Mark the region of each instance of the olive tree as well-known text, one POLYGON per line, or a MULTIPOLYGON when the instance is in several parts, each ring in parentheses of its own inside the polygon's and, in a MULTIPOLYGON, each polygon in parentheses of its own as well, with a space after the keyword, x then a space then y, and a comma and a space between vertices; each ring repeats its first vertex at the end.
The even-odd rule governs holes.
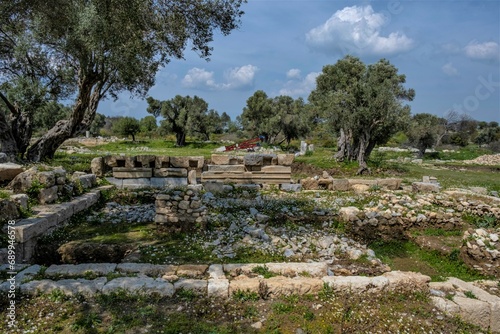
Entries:
POLYGON ((26 129, 21 124, 31 122, 33 104, 25 103, 21 109, 15 107, 20 104, 15 95, 8 95, 4 84, 32 76, 31 85, 41 87, 37 92, 43 99, 54 98, 70 93, 73 100, 70 116, 60 121, 29 147, 27 154, 28 160, 37 161, 53 157, 56 150, 65 140, 88 130, 95 116, 100 101, 108 97, 116 98, 120 92, 129 91, 132 95, 143 96, 154 85, 156 72, 173 58, 181 59, 187 46, 208 61, 212 51, 211 43, 216 30, 226 35, 239 26, 239 19, 243 13, 240 9, 245 0, 76 0, 54 0, 49 2, 33 0, 1 1, 0 40, 0 98, 3 103, 0 107, 0 144, 12 153, 23 153, 26 147, 19 147, 15 140, 18 129, 26 129))
POLYGON ((413 116, 410 124, 406 133, 409 140, 410 144, 416 147, 419 151, 419 157, 423 157, 426 149, 434 147, 436 145, 438 137, 441 127, 441 123, 440 118, 434 115, 427 113, 420 113, 413 116))
POLYGON ((367 66, 358 58, 351 56, 346 56, 335 64, 324 66, 322 72, 316 79, 316 88, 310 93, 309 100, 314 108, 322 111, 324 118, 329 120, 333 131, 338 132, 338 152, 334 155, 338 161, 357 161, 359 165, 358 173, 369 170, 366 162, 372 151, 376 145, 386 143, 392 135, 406 126, 410 117, 410 107, 402 102, 413 100, 415 93, 413 89, 405 89, 403 85, 406 80, 405 76, 398 73, 398 69, 385 59, 381 59, 377 63, 367 66))

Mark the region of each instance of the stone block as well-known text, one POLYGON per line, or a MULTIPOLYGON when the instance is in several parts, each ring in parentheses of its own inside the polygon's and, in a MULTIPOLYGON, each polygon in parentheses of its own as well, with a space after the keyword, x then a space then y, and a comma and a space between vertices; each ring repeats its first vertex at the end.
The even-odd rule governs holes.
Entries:
POLYGON ((277 157, 277 161, 278 165, 287 166, 291 166, 294 160, 295 156, 294 154, 278 154, 277 157))
POLYGON ((280 189, 283 191, 288 192, 300 192, 302 189, 302 185, 300 184, 284 183, 280 185, 280 189))
POLYGON ((113 177, 118 178, 124 179, 139 178, 148 178, 152 177, 152 169, 150 168, 137 168, 117 167, 113 167, 113 177))
POLYGON ((136 178, 132 179, 123 179, 122 189, 136 189, 147 188, 151 187, 152 182, 150 178, 136 178))
POLYGON ((158 168, 154 170, 154 176, 157 177, 187 177, 188 175, 188 170, 185 168, 158 168))
POLYGON ((312 263, 267 263, 265 264, 270 271, 279 274, 283 276, 291 277, 300 276, 304 274, 313 277, 319 277, 327 276, 327 272, 328 268, 327 264, 322 262, 312 263))
POLYGON ((351 190, 351 186, 349 180, 345 179, 333 179, 331 185, 331 190, 336 191, 347 191, 351 190))
POLYGON ((370 188, 370 186, 365 184, 352 184, 351 187, 354 192, 358 194, 366 193, 370 188))
POLYGON ((459 316, 465 321, 481 327, 481 328, 485 329, 489 328, 491 320, 491 309, 489 303, 471 298, 456 296, 453 298, 453 302, 457 304, 460 310, 459 316))
POLYGON ((223 165, 208 165, 207 170, 213 172, 225 172, 238 173, 242 173, 246 171, 245 166, 236 164, 234 165, 225 164, 223 165))
POLYGON ((182 265, 178 266, 176 274, 181 277, 188 277, 192 278, 199 277, 203 277, 208 268, 208 265, 182 265))
MULTIPOLYGON (((28 205, 29 199, 28 195, 24 194, 15 194, 10 196, 10 199, 16 203, 16 206, 22 209, 28 209, 28 205)), ((1 208, 0 211, 0 212, 4 212, 1 208)))
POLYGON ((246 292, 250 292, 259 293, 259 288, 261 280, 262 279, 256 278, 247 278, 245 277, 240 279, 238 278, 234 279, 229 282, 229 295, 230 297, 235 293, 239 291, 246 292))
POLYGON ((35 281, 31 281, 21 285, 21 291, 22 293, 34 295, 40 293, 46 294, 56 289, 69 296, 82 295, 89 297, 93 297, 96 293, 101 292, 107 280, 106 278, 103 277, 92 280, 80 279, 65 279, 57 281, 47 280, 35 281))
POLYGON ((104 276, 109 274, 115 271, 117 264, 113 263, 85 263, 73 265, 74 264, 51 265, 45 272, 45 276, 50 277, 84 277, 87 273, 91 273, 100 276, 104 276))
POLYGON ((77 179, 79 180, 81 185, 83 188, 84 189, 90 189, 94 187, 97 183, 96 175, 94 174, 88 174, 80 176, 77 179))
POLYGON ((196 185, 197 183, 197 171, 195 170, 190 170, 188 174, 188 179, 187 177, 188 184, 192 185, 196 185))
POLYGON ((100 177, 104 176, 105 172, 105 168, 104 159, 103 157, 97 157, 91 160, 91 170, 93 174, 99 177, 100 177))
POLYGON ((339 217, 341 221, 346 222, 354 221, 358 220, 357 214, 358 215, 360 211, 358 208, 354 207, 341 207, 339 211, 339 217))
POLYGON ((282 174, 280 173, 287 174, 291 174, 291 167, 287 166, 271 165, 267 166, 263 166, 261 169, 261 172, 268 174, 275 173, 282 174))
POLYGON ((390 190, 396 190, 400 188, 402 180, 401 179, 393 178, 389 178, 385 179, 379 179, 377 180, 377 184, 378 186, 386 188, 390 190))
POLYGON ((13 163, 0 163, 0 182, 13 180, 17 175, 23 173, 24 171, 23 167, 20 165, 13 163))
POLYGON ((155 164, 155 168, 168 168, 170 165, 170 157, 168 156, 156 156, 155 164))
POLYGON ((140 274, 153 277, 160 277, 167 273, 171 274, 175 274, 176 266, 170 265, 157 265, 146 263, 121 263, 117 265, 116 270, 119 272, 135 274, 140 274))
POLYGON ((209 279, 208 282, 207 291, 208 297, 212 297, 225 299, 229 298, 229 280, 225 279, 209 279))
POLYGON ((202 169, 204 165, 204 157, 202 156, 190 156, 186 157, 170 157, 170 164, 172 167, 183 168, 187 168, 202 169))
POLYGON ((224 155, 212 154, 211 159, 211 163, 214 165, 229 165, 229 162, 230 158, 228 155, 224 155))
POLYGON ((155 168, 156 160, 156 156, 152 155, 139 155, 137 156, 136 157, 135 166, 133 167, 151 168, 155 168))
POLYGON ((362 293, 368 291, 378 292, 384 290, 389 284, 389 279, 380 276, 376 277, 352 276, 325 276, 322 280, 331 287, 335 290, 340 291, 350 291, 354 293, 362 293))
POLYGON ((175 187, 186 186, 187 184, 187 178, 170 178, 172 177, 166 178, 160 178, 154 177, 150 179, 151 185, 151 187, 156 188, 175 187))
POLYGON ((17 219, 20 215, 15 202, 13 200, 9 199, 0 199, 0 210, 1 214, 0 223, 5 223, 10 220, 17 219))
POLYGON ((44 204, 53 203, 57 200, 58 196, 57 193, 59 188, 55 185, 49 188, 41 189, 38 195, 38 199, 40 203, 40 204, 44 204))
POLYGON ((310 294, 316 294, 322 289, 324 285, 322 280, 318 278, 304 278, 300 277, 292 278, 287 278, 280 276, 272 277, 264 281, 267 286, 267 290, 269 297, 274 298, 272 297, 286 296, 295 294, 299 295, 310 294))
POLYGON ((38 176, 38 180, 45 188, 49 188, 55 185, 56 183, 56 178, 54 172, 50 171, 47 171, 43 172, 39 172, 37 178, 38 176))
POLYGON ((224 273, 223 266, 222 264, 213 264, 209 266, 208 270, 209 278, 212 279, 217 280, 226 279, 226 277, 224 273))
POLYGON ((438 184, 432 183, 417 182, 413 182, 412 185, 412 191, 415 192, 438 192, 440 191, 440 187, 438 184))
POLYGON ((180 279, 174 283, 174 288, 177 293, 180 290, 185 290, 192 291, 198 294, 205 295, 207 294, 207 290, 208 284, 207 280, 201 279, 180 279))
POLYGON ((123 187, 123 179, 119 179, 112 177, 106 177, 106 180, 115 186, 119 189, 122 189, 123 187))
POLYGON ((166 297, 172 297, 174 293, 174 285, 162 279, 155 279, 148 277, 120 277, 112 280, 105 284, 102 289, 102 293, 107 294, 124 289, 125 290, 132 293, 136 293, 148 295, 152 295, 155 294, 166 297))
MULTIPOLYGON (((109 155, 111 156, 107 156, 103 157, 104 164, 110 168, 119 167, 126 167, 126 161, 126 157, 123 155, 109 155)), ((127 166, 128 167, 134 167, 132 166, 127 166)))
POLYGON ((263 156, 259 154, 248 154, 244 156, 244 165, 247 166, 262 166, 263 164, 263 156))

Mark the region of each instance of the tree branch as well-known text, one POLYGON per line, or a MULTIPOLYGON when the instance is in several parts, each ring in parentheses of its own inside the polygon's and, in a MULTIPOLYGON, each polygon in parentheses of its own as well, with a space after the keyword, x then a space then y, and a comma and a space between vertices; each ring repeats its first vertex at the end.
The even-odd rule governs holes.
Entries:
POLYGON ((2 99, 6 105, 7 107, 11 112, 11 113, 15 115, 19 114, 19 111, 14 107, 16 106, 12 105, 5 95, 3 95, 0 91, 0 99, 2 99))

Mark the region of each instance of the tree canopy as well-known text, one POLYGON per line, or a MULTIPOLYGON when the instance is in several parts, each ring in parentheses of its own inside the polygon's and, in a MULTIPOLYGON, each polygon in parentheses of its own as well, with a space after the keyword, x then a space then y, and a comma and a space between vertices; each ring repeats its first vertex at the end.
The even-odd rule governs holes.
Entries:
POLYGON ((440 118, 434 115, 427 113, 420 113, 413 116, 411 120, 410 126, 408 127, 407 134, 408 139, 411 145, 415 146, 419 151, 419 157, 423 157, 426 149, 431 148, 436 145, 441 128, 441 123, 440 118))
POLYGON ((386 143, 393 134, 405 127, 408 123, 410 115, 410 107, 402 102, 413 100, 415 93, 413 89, 405 89, 403 85, 406 80, 405 76, 398 74, 398 70, 389 61, 382 59, 374 64, 366 66, 358 57, 346 56, 335 64, 324 66, 322 72, 316 79, 316 88, 311 92, 309 99, 313 108, 319 110, 325 119, 329 121, 333 130, 338 133, 338 152, 334 155, 337 160, 358 161, 360 167, 358 174, 368 169, 366 161, 376 145, 386 143))
POLYGON ((32 118, 38 107, 37 103, 20 103, 28 97, 36 97, 41 105, 47 101, 70 97, 75 97, 70 116, 59 122, 28 148, 27 158, 34 161, 52 157, 56 149, 66 140, 87 130, 94 119, 99 102, 108 97, 115 98, 119 92, 128 91, 135 95, 144 96, 155 81, 155 73, 172 58, 182 58, 187 45, 201 57, 208 60, 212 51, 210 43, 216 30, 226 35, 239 26, 239 19, 243 13, 240 9, 245 0, 143 0, 77 0, 73 1, 59 0, 44 2, 33 0, 18 0, 9 2, 3 0, 0 4, 0 98, 3 103, 0 108, 0 142, 3 150, 10 154, 24 154, 31 136, 32 118), (10 93, 22 83, 37 94, 18 94, 10 93), (19 136, 20 129, 28 133, 19 136), (23 138, 21 143, 15 138, 23 138))

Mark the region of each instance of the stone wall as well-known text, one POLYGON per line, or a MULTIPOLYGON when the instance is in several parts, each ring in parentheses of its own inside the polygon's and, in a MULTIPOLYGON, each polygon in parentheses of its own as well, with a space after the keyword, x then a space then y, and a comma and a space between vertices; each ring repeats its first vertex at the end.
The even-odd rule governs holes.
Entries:
POLYGON ((168 233, 193 231, 197 229, 204 229, 206 224, 206 219, 207 209, 202 203, 200 195, 201 186, 194 186, 190 185, 185 189, 181 189, 172 190, 165 194, 157 194, 155 203, 156 211, 155 221, 159 232, 166 232, 168 233))

